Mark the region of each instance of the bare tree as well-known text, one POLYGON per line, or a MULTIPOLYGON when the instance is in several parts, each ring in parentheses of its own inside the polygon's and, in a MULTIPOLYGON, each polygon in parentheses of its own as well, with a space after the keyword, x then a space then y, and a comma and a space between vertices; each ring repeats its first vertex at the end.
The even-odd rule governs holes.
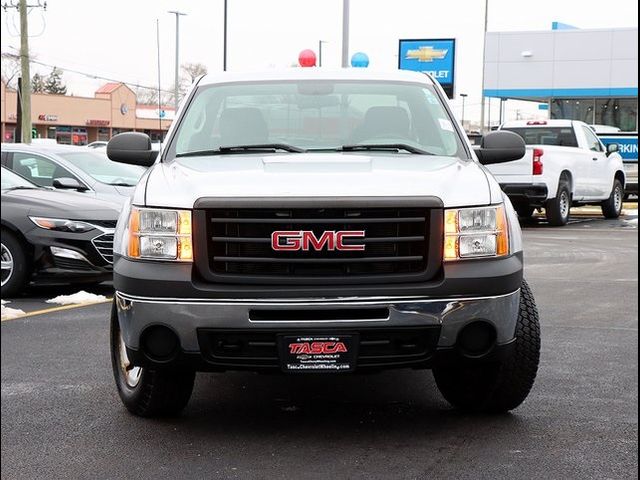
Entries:
POLYGON ((186 80, 188 80, 189 84, 193 83, 196 79, 202 75, 207 74, 207 68, 204 64, 200 63, 184 63, 180 66, 183 73, 183 77, 186 77, 186 80))
POLYGON ((17 88, 17 80, 20 75, 21 68, 20 61, 20 56, 8 53, 2 53, 1 58, 1 77, 3 82, 9 87, 15 89, 17 88))

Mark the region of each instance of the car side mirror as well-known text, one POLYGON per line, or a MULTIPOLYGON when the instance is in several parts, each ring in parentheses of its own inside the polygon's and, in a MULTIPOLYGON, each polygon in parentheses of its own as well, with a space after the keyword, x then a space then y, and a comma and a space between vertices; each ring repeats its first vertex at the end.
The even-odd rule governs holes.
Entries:
POLYGON ((151 141, 148 135, 138 132, 124 132, 116 135, 110 139, 107 145, 107 155, 110 160, 117 162, 142 166, 149 167, 154 164, 159 152, 153 149, 151 141))
POLYGON ((480 163, 485 165, 508 162, 520 159, 525 155, 526 150, 526 146, 523 139, 515 133, 509 131, 500 130, 489 133, 483 136, 480 147, 474 149, 480 163))
POLYGON ((81 184, 77 179, 69 177, 61 177, 53 179, 52 186, 57 189, 62 189, 82 191, 86 191, 89 189, 85 185, 81 184))
POLYGON ((619 144, 615 143, 610 143, 612 144, 607 144, 606 147, 607 155, 611 155, 611 154, 619 152, 620 148, 619 149, 619 144))

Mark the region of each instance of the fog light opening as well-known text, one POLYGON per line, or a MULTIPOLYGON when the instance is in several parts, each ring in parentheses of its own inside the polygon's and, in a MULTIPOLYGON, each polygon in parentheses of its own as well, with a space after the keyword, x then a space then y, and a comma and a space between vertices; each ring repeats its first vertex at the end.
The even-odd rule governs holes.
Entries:
POLYGON ((491 324, 485 321, 473 321, 464 327, 458 335, 457 341, 457 345, 461 353, 466 357, 475 358, 481 357, 489 353, 493 348, 496 342, 497 334, 495 327, 491 324))
POLYGON ((141 345, 143 353, 151 360, 159 362, 165 362, 174 358, 178 351, 179 341, 177 335, 169 327, 157 325, 146 328, 141 337, 141 345))

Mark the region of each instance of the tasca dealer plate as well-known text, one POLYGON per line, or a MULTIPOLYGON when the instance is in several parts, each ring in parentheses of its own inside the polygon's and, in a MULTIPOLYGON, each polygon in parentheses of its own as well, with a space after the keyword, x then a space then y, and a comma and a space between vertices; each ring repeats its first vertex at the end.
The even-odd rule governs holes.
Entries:
POLYGON ((358 338, 356 334, 341 335, 321 334, 315 335, 282 335, 278 337, 281 367, 284 372, 346 372, 354 370, 357 356, 358 338))

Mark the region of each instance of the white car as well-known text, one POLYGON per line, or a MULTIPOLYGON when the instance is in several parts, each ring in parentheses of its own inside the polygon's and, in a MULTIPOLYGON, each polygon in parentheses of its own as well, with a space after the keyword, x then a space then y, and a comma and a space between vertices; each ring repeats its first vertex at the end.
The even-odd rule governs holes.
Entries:
POLYGON ((614 144, 605 147, 589 125, 579 121, 563 120, 521 121, 506 122, 500 127, 500 131, 511 131, 523 138, 527 147, 525 156, 517 160, 488 166, 489 171, 493 174, 521 217, 530 217, 536 208, 544 208, 549 224, 557 226, 568 223, 571 206, 593 204, 601 206, 605 218, 617 218, 621 212, 624 198, 625 176, 622 159, 618 153, 618 145, 614 144))
POLYGON ((172 125, 159 156, 145 134, 129 132, 113 136, 106 150, 111 160, 150 166, 118 221, 114 247, 114 302, 111 319, 111 349, 115 382, 124 405, 142 417, 177 412, 185 406, 191 394, 195 371, 253 370, 297 374, 307 372, 343 374, 391 368, 433 368, 439 389, 454 406, 477 411, 505 411, 515 408, 527 397, 536 375, 540 345, 538 315, 531 291, 523 279, 522 240, 516 213, 496 182, 480 164, 517 159, 525 153, 524 141, 513 132, 490 132, 476 153, 452 115, 441 87, 428 75, 402 71, 386 73, 354 69, 332 72, 322 69, 294 69, 263 74, 229 73, 207 76, 196 81, 172 125))

